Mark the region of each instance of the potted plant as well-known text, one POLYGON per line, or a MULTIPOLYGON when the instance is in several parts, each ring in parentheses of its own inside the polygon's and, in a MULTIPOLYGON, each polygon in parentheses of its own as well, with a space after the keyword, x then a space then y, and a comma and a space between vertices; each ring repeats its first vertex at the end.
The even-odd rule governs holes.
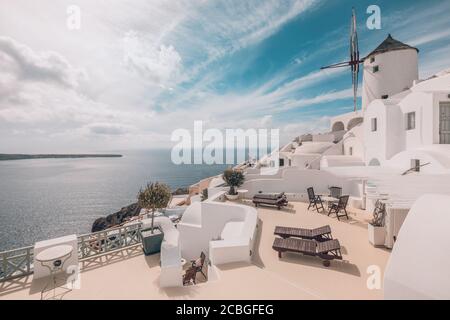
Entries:
POLYGON ((141 235, 144 251, 146 255, 156 253, 160 251, 162 241, 164 237, 163 231, 158 227, 154 228, 154 216, 156 209, 161 209, 166 208, 171 199, 171 193, 170 189, 167 185, 156 182, 154 183, 148 183, 146 187, 140 190, 138 196, 138 202, 139 206, 148 210, 151 210, 151 227, 146 229, 141 230, 141 235))
POLYGON ((240 187, 244 182, 245 178, 243 172, 239 170, 235 170, 231 168, 229 168, 224 171, 223 175, 223 179, 227 184, 230 188, 228 192, 224 195, 226 196, 228 200, 237 200, 239 196, 237 192, 236 188, 240 187))
POLYGON ((206 188, 202 190, 201 195, 201 201, 204 201, 208 199, 208 189, 206 188))
POLYGON ((385 219, 386 213, 385 204, 377 200, 373 214, 373 218, 371 222, 369 222, 368 227, 368 231, 369 241, 372 245, 376 246, 380 246, 384 245, 385 241, 386 234, 385 225, 385 219))

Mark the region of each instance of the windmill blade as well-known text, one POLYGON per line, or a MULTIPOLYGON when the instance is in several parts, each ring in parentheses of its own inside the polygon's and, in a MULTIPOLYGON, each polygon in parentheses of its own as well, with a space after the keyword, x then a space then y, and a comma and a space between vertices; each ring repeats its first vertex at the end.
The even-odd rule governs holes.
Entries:
POLYGON ((353 94, 354 110, 356 113, 357 107, 357 99, 359 79, 359 65, 360 61, 359 56, 358 37, 357 32, 356 15, 353 7, 352 13, 351 24, 350 33, 351 31, 350 40, 350 54, 351 68, 352 76, 353 94))
POLYGON ((357 107, 357 97, 358 93, 359 77, 359 64, 355 66, 355 70, 356 71, 352 72, 352 76, 353 94, 354 110, 356 113, 357 107))
POLYGON ((349 46, 349 61, 332 64, 321 68, 321 70, 333 68, 350 67, 352 79, 353 92, 354 110, 355 112, 357 109, 357 98, 359 82, 359 64, 363 62, 360 58, 357 30, 357 23, 355 10, 353 7, 352 11, 352 15, 350 23, 349 46))
POLYGON ((350 66, 351 65, 351 61, 346 61, 348 62, 342 62, 338 63, 323 67, 321 67, 321 70, 332 68, 337 68, 350 66))

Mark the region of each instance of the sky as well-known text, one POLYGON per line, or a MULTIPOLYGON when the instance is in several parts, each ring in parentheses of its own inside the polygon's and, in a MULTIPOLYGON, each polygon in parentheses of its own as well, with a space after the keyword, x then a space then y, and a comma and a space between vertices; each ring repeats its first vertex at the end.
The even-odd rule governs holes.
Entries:
POLYGON ((205 128, 231 129, 279 128, 282 143, 308 132, 328 131, 330 117, 353 110, 350 71, 346 68, 321 71, 320 66, 347 60, 348 56, 351 9, 355 7, 358 20, 359 47, 363 56, 371 51, 391 33, 395 39, 420 48, 419 67, 421 79, 450 67, 450 1, 439 1, 291 0, 280 1, 266 0, 231 1, 181 0, 69 0, 0 0, 0 153, 38 153, 95 152, 168 147, 173 130, 184 128, 192 131, 195 120, 202 120, 205 128), (366 27, 367 7, 374 4, 381 8, 381 30, 370 30, 366 27), (73 16, 67 11, 71 4, 80 8, 80 29, 69 28, 67 22, 73 16))

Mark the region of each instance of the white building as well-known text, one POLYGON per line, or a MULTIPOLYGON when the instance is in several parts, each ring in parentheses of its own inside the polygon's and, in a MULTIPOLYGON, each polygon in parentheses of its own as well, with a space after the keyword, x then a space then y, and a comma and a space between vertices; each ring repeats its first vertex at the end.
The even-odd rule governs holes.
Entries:
MULTIPOLYGON (((415 159, 420 160, 420 164, 431 163, 422 169, 432 172, 449 169, 450 163, 450 147, 442 145, 450 144, 450 73, 445 71, 430 78, 422 81, 418 80, 418 68, 417 49, 396 40, 390 36, 364 59, 362 103, 362 111, 338 116, 332 119, 331 127, 332 131, 347 130, 344 136, 342 155, 355 157, 362 160, 366 165, 385 165, 397 167, 406 170, 411 168, 411 161, 415 159)), ((338 166, 342 164, 335 157, 333 162, 325 158, 322 162, 325 166, 338 166)))
POLYGON ((419 160, 421 164, 430 163, 422 169, 431 172, 450 169, 450 147, 444 146, 450 143, 450 72, 445 71, 425 80, 418 80, 418 49, 398 41, 389 35, 379 46, 364 58, 363 73, 362 106, 361 110, 340 115, 332 118, 329 132, 321 134, 299 136, 296 141, 280 149, 280 167, 296 167, 300 169, 318 169, 326 167, 360 166, 365 165, 375 166, 384 165, 397 167, 404 170, 411 168, 413 160, 419 160))
MULTIPOLYGON (((419 50, 394 39, 389 35, 379 46, 364 58, 362 101, 362 109, 331 118, 330 131, 322 134, 302 135, 293 142, 280 149, 280 167, 277 172, 269 175, 253 170, 248 173, 244 188, 250 190, 249 195, 258 191, 269 192, 283 191, 292 194, 290 199, 303 199, 306 195, 306 185, 312 186, 323 191, 332 185, 340 186, 353 200, 354 206, 371 209, 371 202, 366 201, 367 191, 365 187, 366 182, 373 183, 382 176, 400 175, 413 167, 420 166, 421 173, 449 173, 450 163, 450 69, 425 80, 418 80, 418 54, 419 50), (315 174, 306 171, 327 171, 315 174), (367 166, 378 167, 369 170, 367 166)), ((377 180, 378 185, 384 184, 377 180)), ((414 201, 415 195, 409 200, 414 201)))

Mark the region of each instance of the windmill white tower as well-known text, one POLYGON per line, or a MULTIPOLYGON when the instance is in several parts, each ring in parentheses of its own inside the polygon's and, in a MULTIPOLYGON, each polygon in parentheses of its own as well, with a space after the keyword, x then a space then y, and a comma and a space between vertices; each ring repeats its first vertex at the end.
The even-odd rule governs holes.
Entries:
POLYGON ((414 81, 418 79, 418 49, 410 46, 392 38, 391 34, 374 50, 364 58, 363 71, 362 109, 365 110, 370 103, 376 99, 386 99, 409 88, 413 85, 414 81))
POLYGON ((363 64, 362 110, 364 111, 371 102, 376 99, 384 99, 410 88, 418 77, 418 49, 403 43, 392 38, 390 34, 376 49, 371 52, 364 58, 360 58, 358 40, 356 18, 355 10, 353 8, 352 13, 350 29, 350 53, 349 60, 344 62, 333 64, 320 69, 350 67, 352 78, 354 111, 357 111, 357 98, 358 92, 360 64, 363 64))

